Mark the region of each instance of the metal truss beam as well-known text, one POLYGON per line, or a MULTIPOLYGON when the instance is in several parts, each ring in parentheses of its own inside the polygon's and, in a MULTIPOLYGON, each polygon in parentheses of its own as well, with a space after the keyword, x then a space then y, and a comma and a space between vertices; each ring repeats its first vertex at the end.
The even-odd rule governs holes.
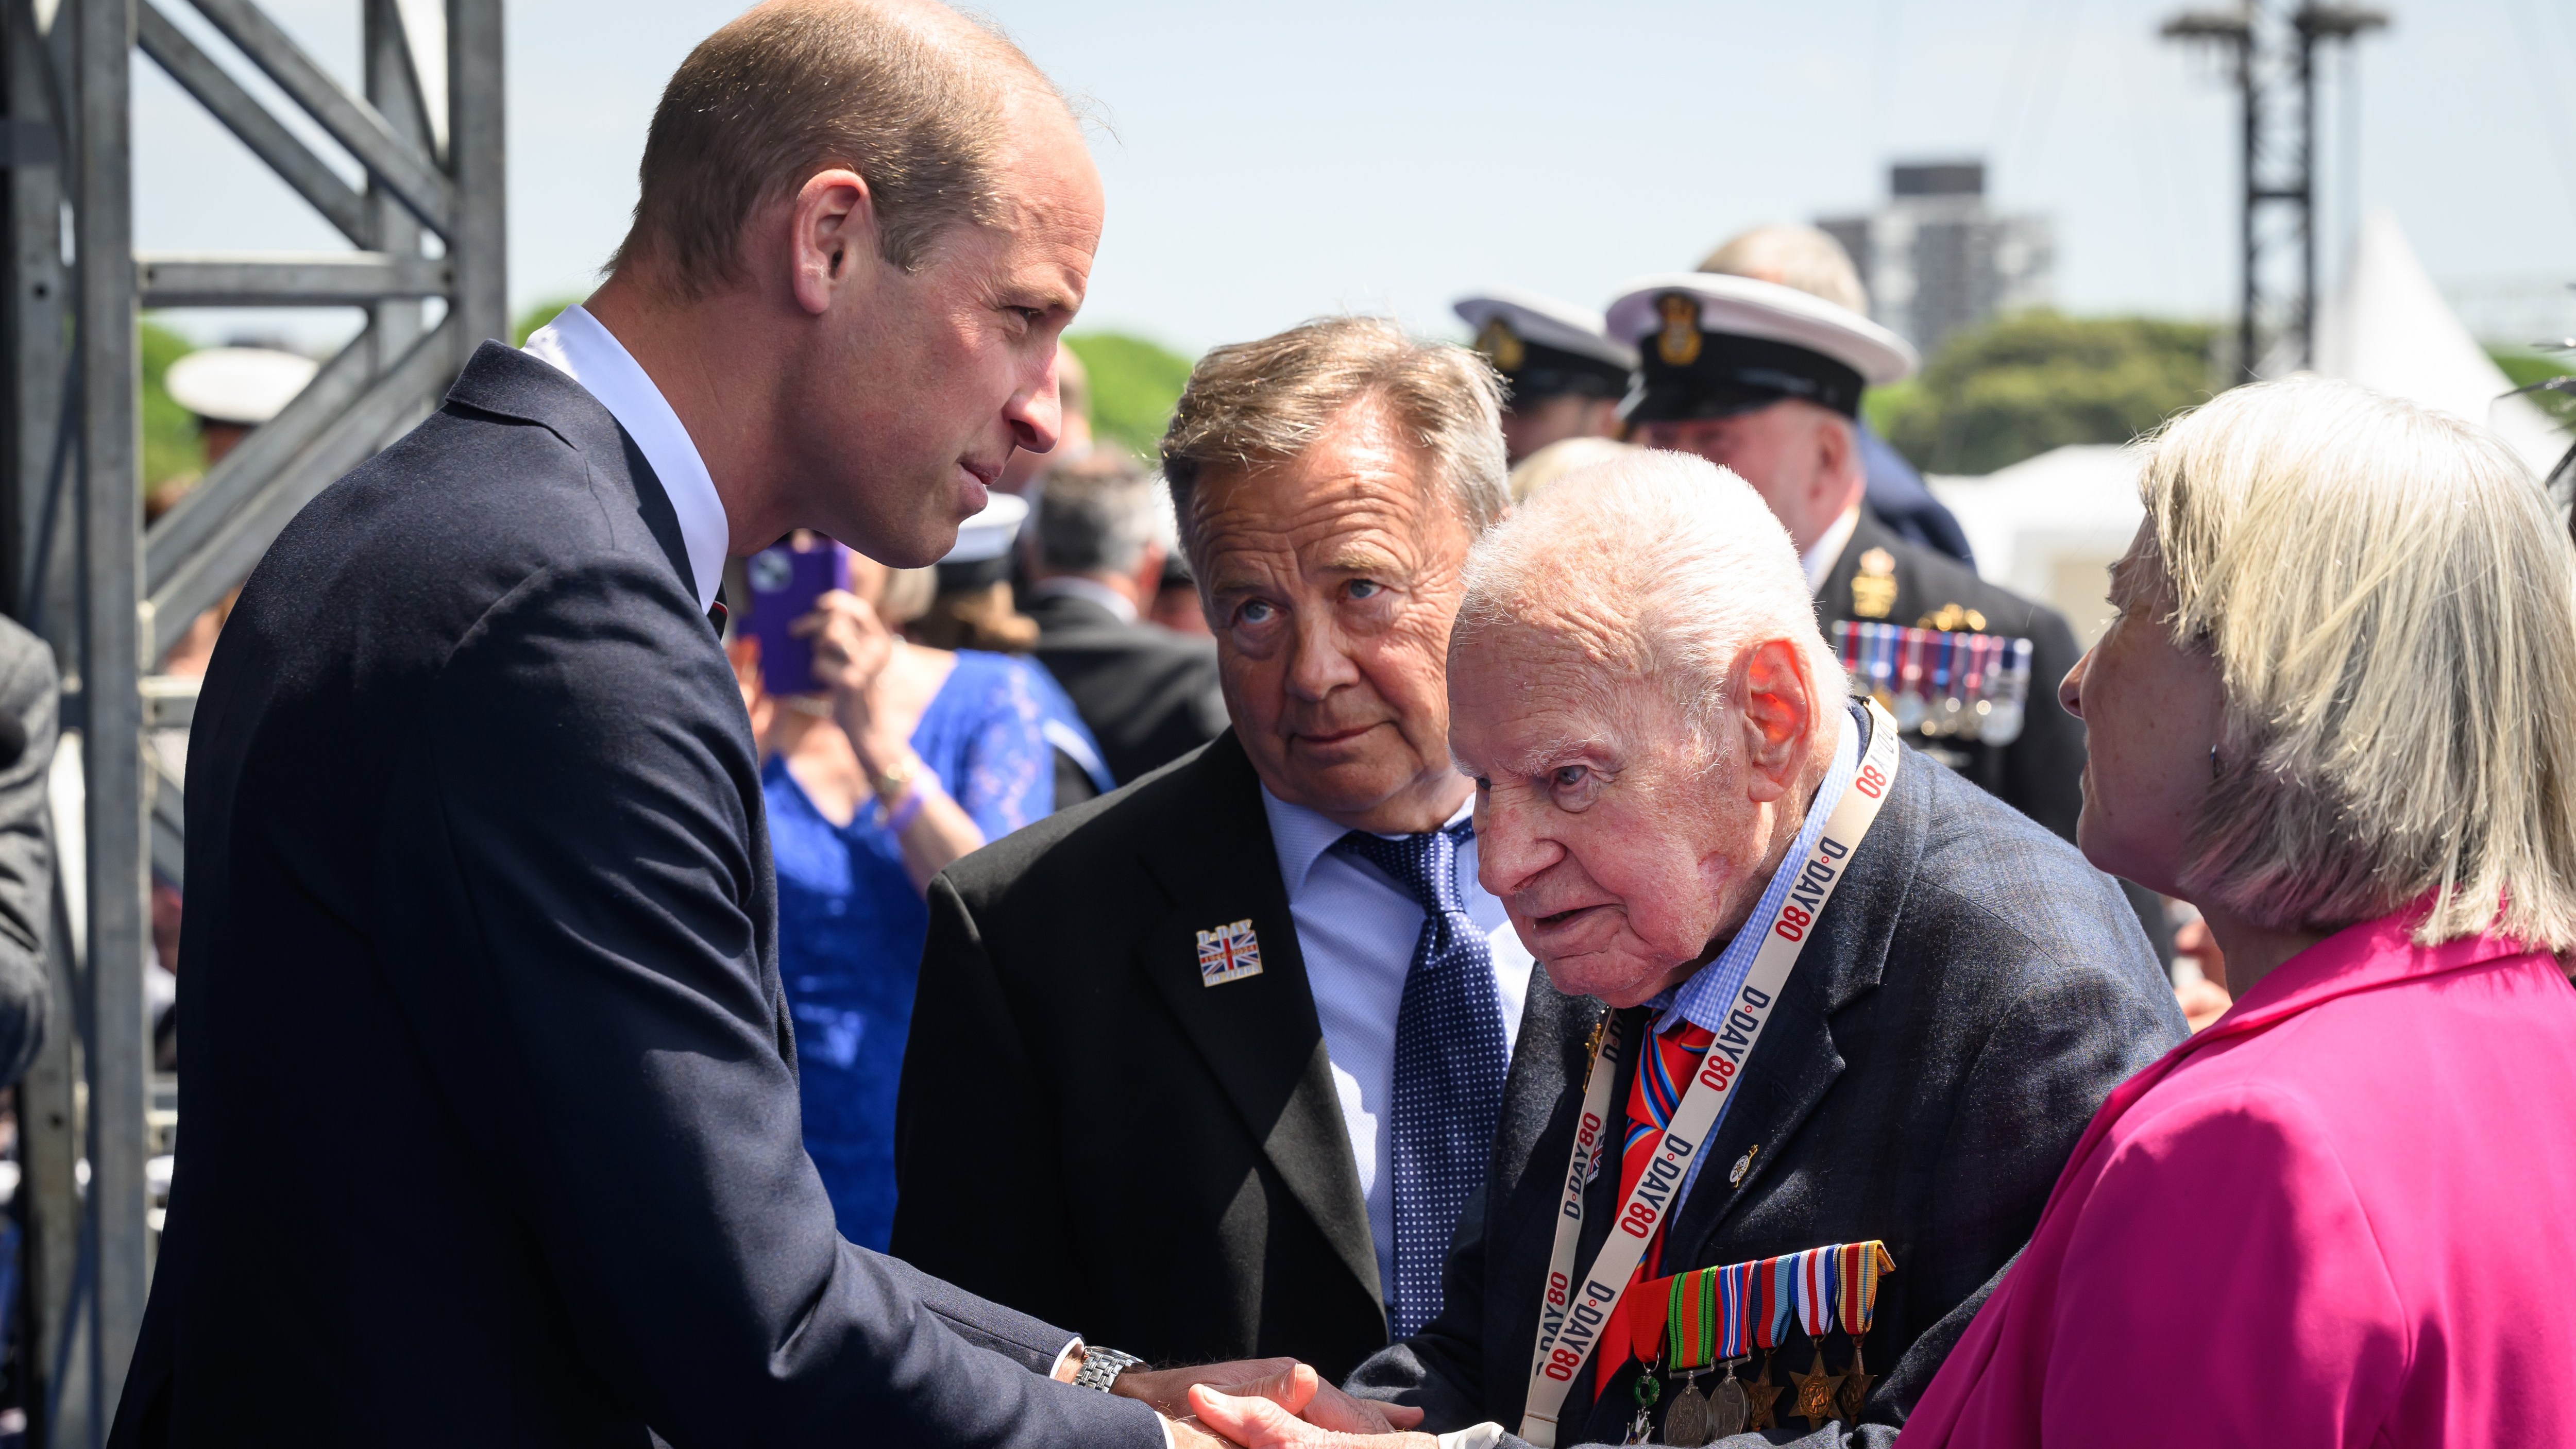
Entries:
POLYGON ((453 291, 454 271, 443 258, 365 251, 323 254, 239 256, 208 254, 142 253, 137 258, 144 306, 159 308, 197 307, 352 306, 399 298, 444 297, 453 291))
POLYGON ((138 1336, 154 1250, 144 1164, 173 1117, 169 1079, 152 1079, 142 981, 152 952, 147 894, 153 877, 185 889, 184 791, 147 733, 191 723, 195 683, 147 672, 206 610, 240 584, 294 514, 328 484, 425 415, 481 340, 507 335, 501 0, 445 0, 443 57, 436 25, 408 28, 396 0, 363 0, 362 76, 354 87, 326 72, 251 0, 185 0, 365 173, 309 143, 170 17, 177 0, 54 0, 0 0, 0 202, 5 202, 7 348, 0 350, 0 600, 54 644, 65 680, 65 791, 55 813, 62 847, 48 960, 58 1026, 20 1090, 29 1280, 31 1445, 95 1446, 105 1437, 138 1336), (352 307, 367 322, 281 413, 249 434, 147 533, 140 518, 136 320, 143 307, 352 307), (133 249, 131 58, 139 49, 353 245, 345 253, 141 253, 133 249), (444 88, 446 135, 436 135, 425 75, 444 88), (63 256, 66 202, 74 256, 63 256))

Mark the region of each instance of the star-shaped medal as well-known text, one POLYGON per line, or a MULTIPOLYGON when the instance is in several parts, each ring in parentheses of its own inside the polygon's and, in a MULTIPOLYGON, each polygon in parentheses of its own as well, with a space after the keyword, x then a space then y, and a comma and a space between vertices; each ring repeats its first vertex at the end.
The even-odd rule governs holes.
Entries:
POLYGON ((1857 1424, 1874 1376, 1865 1371, 1860 1345, 1856 1341, 1853 1366, 1845 1375, 1836 1399, 1839 1415, 1846 1423, 1857 1424))
POLYGON ((1776 1417, 1773 1406, 1785 1389, 1773 1382, 1770 1375, 1771 1355, 1766 1350, 1762 1368, 1756 1379, 1744 1384, 1749 1406, 1748 1429, 1760 1431, 1776 1427, 1776 1417))
POLYGON ((1836 1392, 1843 1376, 1829 1371, 1819 1344, 1811 1370, 1804 1373, 1792 1372, 1796 1406, 1793 1412, 1807 1419, 1811 1430, 1819 1427, 1836 1414, 1836 1392))

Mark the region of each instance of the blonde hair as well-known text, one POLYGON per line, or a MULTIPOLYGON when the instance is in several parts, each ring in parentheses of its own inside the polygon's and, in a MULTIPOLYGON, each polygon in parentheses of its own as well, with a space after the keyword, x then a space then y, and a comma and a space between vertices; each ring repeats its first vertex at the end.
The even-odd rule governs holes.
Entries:
POLYGON ((1665 689, 1713 766, 1729 757, 1726 717, 1736 663, 1749 643, 1784 637, 1800 647, 1820 706, 1845 696, 1847 676, 1820 632, 1796 547, 1769 507, 1739 476, 1692 455, 1630 448, 1621 456, 1567 473, 1531 497, 1472 549, 1466 570, 1464 598, 1451 644, 1490 626, 1569 616, 1608 623, 1608 629, 1581 627, 1592 661, 1608 673, 1642 677, 1665 689))
POLYGON ((1425 454, 1473 536, 1482 535, 1508 507, 1506 451, 1500 431, 1501 379, 1479 354, 1460 346, 1414 340, 1391 320, 1365 316, 1317 319, 1264 339, 1212 349, 1194 368, 1159 450, 1182 544, 1195 573, 1200 573, 1197 489, 1207 472, 1242 470, 1297 457, 1351 407, 1366 401, 1384 406, 1405 440, 1425 454))
POLYGON ((1706 273, 1733 275, 1774 282, 1813 295, 1865 316, 1868 312, 1868 297, 1849 253, 1833 235, 1811 226, 1772 224, 1751 228, 1728 240, 1703 259, 1696 270, 1706 273))
POLYGON ((2215 656, 2226 699, 2218 756, 2180 884, 2271 929, 2335 929, 2432 897, 2415 939, 2426 946, 2487 931, 2563 954, 2576 945, 2576 560, 2527 468, 2488 431, 2345 382, 2305 377, 2238 388, 2178 418, 2144 443, 2142 490, 2177 641, 2215 656))

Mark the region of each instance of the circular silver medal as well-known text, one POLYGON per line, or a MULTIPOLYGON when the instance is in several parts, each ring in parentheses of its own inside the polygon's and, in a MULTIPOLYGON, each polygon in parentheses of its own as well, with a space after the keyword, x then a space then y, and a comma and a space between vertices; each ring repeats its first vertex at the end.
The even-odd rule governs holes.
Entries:
POLYGON ((2020 701, 2007 698, 1994 701, 1991 713, 1987 716, 1982 734, 1985 742, 1997 745, 2009 745, 2021 735, 2024 722, 2024 705, 2020 701))
POLYGON ((1927 704, 1922 694, 1910 686, 1906 691, 1897 695, 1893 715, 1900 732, 1912 733, 1922 726, 1927 714, 1927 704))
POLYGON ((1708 1401, 1697 1387, 1695 1374, 1667 1410, 1663 1433, 1663 1442, 1689 1449, 1708 1444, 1712 1438, 1708 1401))
POLYGON ((1730 1371, 1710 1398, 1710 1441, 1745 1432, 1750 1418, 1750 1401, 1742 1383, 1730 1371))

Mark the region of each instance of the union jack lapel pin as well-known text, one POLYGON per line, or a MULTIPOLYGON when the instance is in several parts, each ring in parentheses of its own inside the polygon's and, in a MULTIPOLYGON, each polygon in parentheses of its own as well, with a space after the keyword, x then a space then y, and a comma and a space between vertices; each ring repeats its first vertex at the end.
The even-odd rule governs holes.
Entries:
POLYGON ((1210 987, 1258 975, 1262 972, 1259 944, 1251 920, 1247 919, 1196 932, 1199 965, 1204 985, 1210 987))

